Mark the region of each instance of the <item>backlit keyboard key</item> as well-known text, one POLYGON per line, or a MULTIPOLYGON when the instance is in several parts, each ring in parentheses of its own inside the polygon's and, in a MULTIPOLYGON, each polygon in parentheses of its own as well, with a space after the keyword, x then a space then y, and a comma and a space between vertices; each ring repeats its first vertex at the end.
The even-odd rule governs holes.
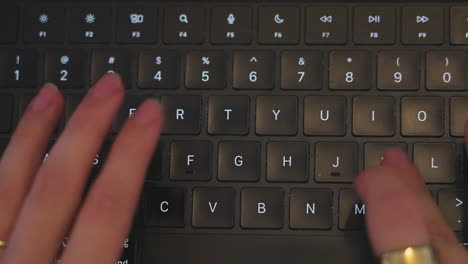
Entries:
POLYGON ((188 53, 186 59, 186 67, 185 86, 190 89, 224 89, 226 85, 226 54, 222 51, 215 51, 212 50, 208 51, 193 51, 188 53))
POLYGON ((270 51, 234 51, 233 88, 238 89, 273 89, 274 85, 274 72, 275 62, 274 53, 270 51))
POLYGON ((165 8, 164 13, 164 41, 169 44, 198 44, 204 41, 205 12, 204 8, 192 6, 174 6, 165 8))
POLYGON ((466 120, 468 120, 468 97, 453 97, 452 96, 450 104, 451 109, 450 107, 451 118, 450 116, 451 135, 460 137, 464 136, 464 128, 466 120))
POLYGON ((45 77, 45 81, 51 82, 55 84, 61 88, 82 88, 84 81, 84 63, 83 59, 87 55, 81 50, 75 49, 77 50, 60 50, 48 51, 46 54, 45 77))
POLYGON ((306 96, 304 100, 304 133, 307 135, 324 135, 337 136, 344 135, 346 131, 346 113, 347 106, 346 101, 346 97, 342 96, 306 96))
POLYGON ((330 53, 329 66, 329 88, 332 90, 367 90, 371 88, 370 57, 369 51, 333 51, 330 53))
POLYGON ((395 132, 395 122, 394 117, 395 113, 394 98, 387 96, 378 96, 374 97, 370 96, 358 96, 353 98, 353 134, 360 136, 392 136, 395 132))
POLYGON ((294 229, 330 229, 332 226, 332 206, 333 196, 332 191, 325 189, 315 189, 295 188, 291 190, 290 197, 290 227, 294 229))
POLYGON ((441 136, 443 133, 444 124, 443 120, 444 106, 443 98, 439 97, 403 97, 401 105, 401 115, 402 136, 441 136))
POLYGON ((288 89, 309 90, 318 90, 322 88, 322 56, 320 52, 312 51, 284 51, 281 55, 281 89, 290 90, 288 89))
POLYGON ((178 88, 179 80, 179 56, 177 52, 170 50, 144 50, 139 53, 138 74, 138 87, 144 89, 174 89, 178 88))
POLYGON ((259 18, 258 39, 261 44, 297 44, 299 40, 299 28, 300 15, 299 8, 295 7, 268 6, 259 8, 259 18))
POLYGON ((177 227, 183 227, 185 224, 185 204, 186 200, 185 195, 185 189, 181 188, 159 188, 151 185, 144 188, 144 202, 143 206, 144 210, 144 222, 145 226, 177 227))
POLYGON ((170 162, 170 179, 173 180, 196 181, 208 181, 211 177, 211 152, 212 144, 208 141, 176 141, 171 143, 170 162))
POLYGON ((36 50, 32 49, 5 49, 0 51, 0 86, 14 88, 18 87, 23 88, 34 88, 38 86, 37 81, 37 54, 36 50))
POLYGON ((162 133, 165 134, 199 134, 201 129, 201 100, 200 96, 185 96, 162 96, 161 101, 164 111, 164 127, 162 133))
POLYGON ((393 44, 395 41, 395 8, 391 7, 378 7, 373 6, 369 7, 358 7, 354 9, 354 41, 358 44, 393 44))
POLYGON ((157 8, 151 7, 141 7, 143 8, 129 6, 127 7, 122 7, 118 9, 116 38, 119 43, 153 43, 157 41, 158 29, 157 23, 158 19, 157 13, 157 8))
POLYGON ((419 60, 417 52, 407 51, 383 51, 378 53, 378 64, 377 68, 378 74, 377 79, 378 85, 378 89, 383 90, 415 90, 419 89, 419 60))
POLYGON ((298 120, 297 115, 298 110, 297 107, 297 97, 293 96, 259 96, 256 103, 257 107, 256 112, 256 133, 259 135, 295 135, 297 132, 297 124, 298 120))
POLYGON ((460 190, 443 190, 439 191, 438 196, 438 205, 447 222, 454 231, 463 231, 468 230, 467 208, 468 204, 468 190, 458 189, 460 190))
POLYGON ((110 72, 114 72, 119 74, 124 84, 126 89, 129 89, 130 65, 130 55, 128 50, 124 49, 98 49, 93 51, 92 57, 91 74, 91 83, 93 84, 97 82, 103 75, 110 72))
POLYGON ((78 7, 71 9, 71 16, 70 20, 71 24, 70 37, 72 42, 85 43, 105 43, 110 41, 112 36, 112 30, 111 9, 107 7, 78 7))
POLYGON ((371 143, 365 143, 364 158, 364 168, 366 169, 372 167, 379 166, 383 160, 385 155, 388 150, 393 149, 398 149, 402 151, 403 152, 407 152, 405 143, 379 143, 373 142, 371 143))
POLYGON ((402 22, 401 26, 402 30, 402 42, 405 44, 419 44, 417 45, 426 44, 441 44, 443 41, 444 32, 443 19, 443 10, 441 7, 419 6, 415 6, 411 7, 403 7, 402 12, 402 22))
POLYGON ((208 133, 212 134, 235 135, 244 135, 248 133, 249 129, 249 117, 250 113, 249 108, 250 100, 248 96, 210 96, 208 106, 208 133))
POLYGON ((359 198, 353 189, 342 189, 339 194, 339 228, 343 230, 359 230, 364 229, 365 225, 366 206, 359 198))
POLYGON ((455 144, 451 143, 418 143, 414 145, 413 157, 414 163, 427 183, 451 183, 455 182, 457 167, 457 162, 455 144))
POLYGON ((218 162, 218 178, 220 181, 241 182, 243 181, 248 182, 255 182, 260 179, 261 149, 260 143, 247 141, 228 141, 219 143, 218 162))
POLYGON ((283 190, 279 188, 244 188, 241 193, 241 214, 240 223, 241 227, 246 228, 273 229, 280 229, 283 225, 283 216, 284 212, 283 203, 284 205, 283 196, 283 190))
POLYGON ((467 88, 468 71, 466 66, 467 64, 467 59, 466 52, 462 51, 429 51, 426 56, 426 86, 428 90, 466 90, 467 88))
POLYGON ((309 176, 308 164, 309 160, 308 156, 309 150, 309 145, 305 142, 269 142, 267 145, 267 160, 266 179, 271 182, 304 182, 308 180, 309 176))
POLYGON ((318 142, 315 147, 315 179, 319 182, 352 182, 357 175, 358 162, 357 158, 358 148, 356 143, 346 142, 318 142))
POLYGON ((347 30, 348 22, 347 9, 343 7, 312 6, 314 7, 308 7, 306 13, 306 37, 305 42, 309 44, 345 44, 347 41, 347 30))
POLYGON ((193 191, 193 201, 192 224, 194 227, 215 228, 230 228, 234 225, 235 207, 235 190, 232 188, 195 188, 193 191))
POLYGON ((211 30, 211 41, 216 44, 247 44, 251 42, 253 38, 252 26, 252 11, 251 7, 237 6, 231 7, 215 7, 212 9, 211 30))
POLYGON ((37 6, 35 7, 27 7, 24 12, 23 20, 24 29, 23 33, 25 42, 57 43, 65 41, 65 8, 61 7, 47 7, 37 6))
POLYGON ((457 44, 464 45, 468 44, 468 6, 457 6, 451 8, 450 19, 450 27, 451 31, 450 35, 451 35, 450 39, 452 44, 457 44))

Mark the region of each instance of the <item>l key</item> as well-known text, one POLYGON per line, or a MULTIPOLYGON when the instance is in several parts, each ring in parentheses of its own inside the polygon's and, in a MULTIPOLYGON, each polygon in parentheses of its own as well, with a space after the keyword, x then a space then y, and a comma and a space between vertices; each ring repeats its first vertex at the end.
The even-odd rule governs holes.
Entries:
POLYGON ((431 51, 427 53, 426 62, 426 84, 428 90, 466 90, 466 77, 468 72, 466 68, 466 53, 458 51, 431 51))

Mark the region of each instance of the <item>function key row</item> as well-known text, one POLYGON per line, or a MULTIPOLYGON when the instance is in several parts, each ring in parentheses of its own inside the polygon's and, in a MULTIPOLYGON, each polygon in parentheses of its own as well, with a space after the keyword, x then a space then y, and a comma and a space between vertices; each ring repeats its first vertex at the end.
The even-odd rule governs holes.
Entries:
MULTIPOLYGON (((330 90, 369 90, 373 85, 372 68, 374 55, 367 51, 331 51, 325 63, 323 53, 318 51, 300 51, 296 50, 282 51, 278 63, 275 52, 267 50, 244 51, 238 50, 233 52, 231 59, 225 51, 217 50, 201 50, 191 51, 183 55, 173 50, 146 49, 139 52, 136 82, 140 89, 177 89, 182 81, 187 89, 224 89, 230 85, 235 89, 254 90, 271 89, 275 87, 276 63, 280 64, 280 88, 284 90, 320 90, 324 81, 323 73, 328 74, 328 86, 330 90), (228 71, 232 64, 232 84, 228 71), (180 62, 185 60, 185 66, 180 62), (329 65, 327 70, 324 65, 329 65)), ((427 90, 455 91, 468 89, 468 80, 467 53, 463 51, 430 51, 425 54, 426 67, 420 70, 420 53, 411 51, 380 51, 377 55, 377 81, 376 85, 379 90, 392 90, 413 91, 419 89, 421 71, 425 76, 425 86, 427 90)), ((87 58, 87 53, 80 49, 58 49, 45 52, 44 74, 43 79, 55 83, 62 88, 81 88, 89 76, 90 83, 95 83, 104 73, 112 71, 117 72, 122 76, 127 88, 131 87, 130 72, 133 59, 129 49, 96 49, 92 51, 90 62, 82 58, 87 58), (89 62, 91 66, 90 73, 84 71, 89 62)), ((5 49, 0 51, 0 87, 34 87, 37 83, 37 67, 40 57, 34 49, 5 49)))
MULTIPOLYGON (((37 6, 25 8, 23 18, 24 29, 23 40, 27 43, 58 43, 67 40, 76 43, 105 43, 113 41, 112 31, 115 26, 115 40, 119 43, 154 43, 158 41, 159 31, 162 31, 163 42, 167 44, 202 44, 208 37, 213 44, 247 44, 257 41, 261 44, 298 44, 305 34, 305 44, 344 44, 348 42, 349 22, 353 25, 353 41, 357 44, 394 44, 398 40, 397 33, 401 31, 401 43, 406 44, 442 44, 444 40, 444 32, 449 29, 444 20, 444 7, 412 6, 399 8, 386 6, 362 6, 351 8, 335 6, 308 6, 304 13, 298 6, 261 6, 256 9, 245 6, 221 6, 208 9, 200 6, 171 6, 158 8, 153 6, 143 7, 121 7, 113 14, 110 7, 73 7, 68 11, 62 7, 37 6), (301 26, 302 16, 305 16, 305 27, 301 26), (211 12, 211 21, 207 21, 206 17, 211 12), (257 14, 257 23, 254 23, 254 13, 257 14), (254 24, 258 24, 258 28, 254 31, 254 24), (115 15, 117 23, 113 25, 115 15), (401 14, 401 21, 396 20, 401 14), (162 22, 162 28, 157 27, 162 22), (253 35, 256 30, 258 35, 253 35)), ((450 8, 450 43, 455 44, 468 44, 468 6, 455 6, 450 8)), ((3 33, 0 37, 0 43, 12 43, 17 41, 17 33, 20 26, 18 19, 19 10, 15 7, 5 7, 0 12, 0 28, 3 33)))

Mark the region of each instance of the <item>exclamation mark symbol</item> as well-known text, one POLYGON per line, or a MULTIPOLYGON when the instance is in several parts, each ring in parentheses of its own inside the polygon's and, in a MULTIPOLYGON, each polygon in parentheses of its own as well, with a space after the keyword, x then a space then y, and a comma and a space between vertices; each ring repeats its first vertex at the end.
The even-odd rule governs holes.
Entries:
POLYGON ((20 63, 20 57, 18 54, 16 57, 16 64, 19 65, 20 63))

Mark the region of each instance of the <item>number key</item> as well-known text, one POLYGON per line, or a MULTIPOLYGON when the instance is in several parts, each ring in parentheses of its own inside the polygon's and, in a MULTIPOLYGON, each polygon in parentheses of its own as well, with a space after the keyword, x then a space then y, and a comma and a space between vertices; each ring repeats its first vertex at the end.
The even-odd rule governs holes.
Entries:
POLYGON ((186 88, 211 89, 223 89, 226 84, 226 68, 225 70, 226 60, 224 52, 220 51, 192 51, 187 54, 186 71, 186 88))
POLYGON ((431 51, 427 53, 426 62, 426 85, 428 90, 466 90, 466 77, 468 72, 466 68, 466 53, 454 51, 447 52, 441 51, 431 51))
POLYGON ((330 56, 329 76, 330 74, 329 86, 331 90, 366 90, 370 89, 370 54, 366 51, 331 51, 330 56))
POLYGON ((130 56, 128 50, 114 49, 100 49, 94 51, 92 57, 92 64, 91 83, 93 84, 99 80, 104 74, 110 72, 114 72, 118 73, 121 77, 124 83, 126 88, 129 88, 129 84, 128 80, 129 74, 130 56))
POLYGON ((281 89, 321 89, 322 83, 322 56, 320 52, 308 51, 286 51, 282 53, 281 60, 281 89))
POLYGON ((274 83, 274 53, 269 51, 238 51, 234 53, 234 74, 233 87, 236 89, 273 89, 274 83))
POLYGON ((383 90, 417 90, 419 86, 418 54, 414 52, 400 51, 383 51, 378 54, 378 89, 383 90))
POLYGON ((139 56, 138 77, 138 87, 146 89, 152 88, 165 89, 174 89, 178 87, 178 64, 179 59, 178 55, 175 51, 159 50, 146 50, 140 52, 139 56))
POLYGON ((50 51, 46 53, 45 77, 46 81, 51 82, 56 84, 60 87, 75 88, 80 88, 83 84, 83 61, 82 59, 84 56, 83 52, 79 50, 68 50, 64 51, 50 51))
POLYGON ((0 51, 0 86, 9 87, 34 87, 36 84, 36 60, 37 56, 34 50, 30 50, 10 49, 0 51))

